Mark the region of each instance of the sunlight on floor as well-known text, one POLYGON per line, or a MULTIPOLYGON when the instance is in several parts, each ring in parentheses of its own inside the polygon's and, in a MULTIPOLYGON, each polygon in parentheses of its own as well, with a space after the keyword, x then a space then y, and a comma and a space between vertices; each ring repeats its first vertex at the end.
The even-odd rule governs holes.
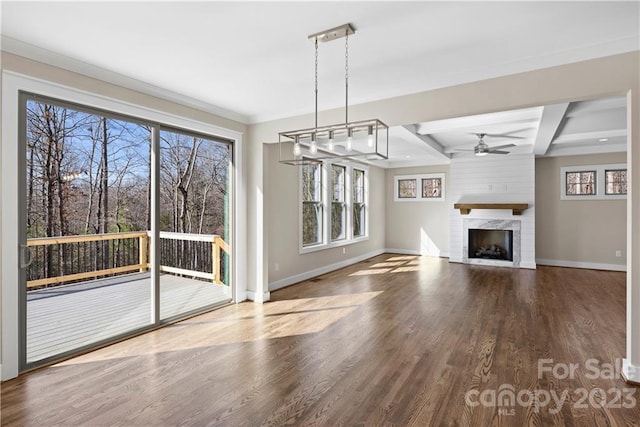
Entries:
POLYGON ((64 366, 167 352, 171 352, 223 345, 317 333, 321 331, 347 316, 361 306, 382 293, 381 291, 352 294, 344 294, 312 298, 304 298, 256 304, 249 302, 234 305, 192 318, 163 328, 60 363, 53 366, 64 366))
MULTIPOLYGON (((385 261, 370 265, 368 268, 350 274, 350 276, 361 276, 382 274, 389 273, 396 273, 417 272, 424 268, 424 264, 430 262, 428 257, 414 256, 393 256, 386 259, 385 261)), ((433 258, 437 260, 439 258, 433 258)))

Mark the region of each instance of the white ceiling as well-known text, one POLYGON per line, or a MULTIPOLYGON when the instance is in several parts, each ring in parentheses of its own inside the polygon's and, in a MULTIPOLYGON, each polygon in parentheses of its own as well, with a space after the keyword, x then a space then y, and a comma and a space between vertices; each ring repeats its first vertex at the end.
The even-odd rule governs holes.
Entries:
POLYGON ((398 126, 390 129, 390 151, 394 154, 386 161, 375 164, 388 167, 449 163, 453 157, 474 156, 473 149, 478 142, 477 133, 489 134, 483 140, 490 148, 513 143, 514 147, 504 148, 511 154, 534 154, 538 156, 555 156, 626 151, 627 143, 626 117, 626 97, 622 96, 530 108, 398 126))
MULTIPOLYGON (((357 31, 349 40, 349 105, 359 103, 639 49, 639 2, 208 2, 0 2, 2 49, 210 111, 245 123, 251 123, 313 112, 313 46, 306 36, 350 21, 357 31)), ((394 162, 415 160, 422 155, 422 162, 443 162, 428 135, 436 139, 444 151, 459 146, 473 147, 474 137, 467 141, 469 127, 455 131, 427 131, 427 124, 408 124, 408 128, 393 129, 391 148, 394 162), (416 132, 428 134, 419 140, 410 140, 416 132)), ((338 41, 320 45, 319 72, 319 110, 344 106, 344 45, 338 41)), ((530 127, 540 108, 515 113, 530 127)), ((566 135, 554 143, 553 149, 576 142, 566 135)), ((482 123, 474 123, 472 131, 482 131, 482 123)), ((487 115, 486 120, 498 120, 501 116, 487 115)), ((527 142, 534 135, 529 130, 527 142)))

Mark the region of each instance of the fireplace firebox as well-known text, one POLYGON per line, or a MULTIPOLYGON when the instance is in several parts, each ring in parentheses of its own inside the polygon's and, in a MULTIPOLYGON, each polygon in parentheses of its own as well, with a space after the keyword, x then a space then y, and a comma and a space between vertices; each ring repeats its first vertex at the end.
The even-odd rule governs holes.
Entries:
POLYGON ((498 260, 513 261, 513 230, 476 229, 468 228, 468 258, 498 260))

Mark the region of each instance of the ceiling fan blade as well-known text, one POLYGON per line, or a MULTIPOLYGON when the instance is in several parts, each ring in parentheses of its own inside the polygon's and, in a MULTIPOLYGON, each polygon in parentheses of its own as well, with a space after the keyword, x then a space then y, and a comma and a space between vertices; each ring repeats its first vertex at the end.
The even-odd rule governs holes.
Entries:
POLYGON ((517 145, 513 144, 507 144, 498 146, 490 147, 490 150, 499 150, 505 148, 515 147, 517 145))
POLYGON ((474 152, 474 149, 460 149, 456 148, 452 150, 455 150, 453 151, 460 152, 474 152))
POLYGON ((486 134, 487 137, 498 138, 518 139, 526 139, 525 137, 512 135, 508 134, 486 134))
POLYGON ((488 153, 493 154, 509 154, 511 153, 507 151, 493 150, 489 150, 488 153))

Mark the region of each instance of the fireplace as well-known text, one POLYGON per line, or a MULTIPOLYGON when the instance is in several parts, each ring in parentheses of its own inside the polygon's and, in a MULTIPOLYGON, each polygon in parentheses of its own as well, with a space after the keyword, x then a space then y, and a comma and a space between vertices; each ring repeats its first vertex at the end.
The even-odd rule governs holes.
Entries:
POLYGON ((470 264, 505 267, 519 268, 521 259, 521 221, 512 219, 465 218, 463 222, 462 245, 462 262, 470 264))
POLYGON ((484 229, 468 228, 468 258, 486 259, 495 260, 513 261, 513 230, 500 230, 484 229))

